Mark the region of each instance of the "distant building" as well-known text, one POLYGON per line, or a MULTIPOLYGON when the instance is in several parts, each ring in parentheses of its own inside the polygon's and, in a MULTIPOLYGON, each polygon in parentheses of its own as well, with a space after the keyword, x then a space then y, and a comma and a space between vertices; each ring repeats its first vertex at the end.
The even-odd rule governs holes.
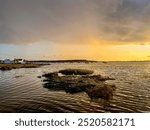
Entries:
POLYGON ((23 59, 14 59, 14 63, 17 64, 25 64, 27 62, 23 59))
POLYGON ((6 59, 2 62, 5 64, 13 64, 14 62, 13 61, 9 59, 6 59))
POLYGON ((3 62, 3 60, 0 60, 0 64, 4 63, 3 62))

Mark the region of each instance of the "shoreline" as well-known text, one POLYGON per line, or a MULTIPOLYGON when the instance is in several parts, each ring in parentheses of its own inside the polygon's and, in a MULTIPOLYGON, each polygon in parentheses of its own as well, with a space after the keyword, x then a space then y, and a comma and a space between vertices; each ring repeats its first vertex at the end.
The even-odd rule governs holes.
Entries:
POLYGON ((17 69, 24 68, 37 68, 43 66, 43 64, 0 64, 0 70, 4 71, 7 70, 17 69))

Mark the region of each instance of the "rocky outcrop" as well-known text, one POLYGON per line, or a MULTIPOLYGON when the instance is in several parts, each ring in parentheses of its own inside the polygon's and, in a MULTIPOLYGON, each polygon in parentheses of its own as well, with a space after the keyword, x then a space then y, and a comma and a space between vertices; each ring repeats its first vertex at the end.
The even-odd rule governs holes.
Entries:
MULTIPOLYGON (((114 79, 107 77, 106 77, 99 75, 89 75, 92 73, 84 74, 86 73, 79 75, 79 73, 78 74, 77 76, 77 72, 85 72, 86 71, 79 70, 75 69, 77 70, 73 70, 72 69, 70 74, 69 75, 68 73, 70 70, 65 73, 67 75, 61 75, 60 77, 59 73, 64 74, 64 71, 66 72, 66 71, 67 70, 61 70, 59 72, 49 73, 42 75, 46 78, 42 81, 44 81, 44 87, 49 89, 52 90, 59 91, 57 90, 62 90, 68 93, 75 94, 73 93, 86 92, 89 97, 92 98, 98 99, 99 98, 106 100, 107 100, 111 99, 116 88, 116 87, 117 86, 108 84, 104 81, 109 80, 114 80, 114 79), (71 76, 71 72, 72 74, 71 76)), ((88 72, 93 72, 89 70, 88 72)))

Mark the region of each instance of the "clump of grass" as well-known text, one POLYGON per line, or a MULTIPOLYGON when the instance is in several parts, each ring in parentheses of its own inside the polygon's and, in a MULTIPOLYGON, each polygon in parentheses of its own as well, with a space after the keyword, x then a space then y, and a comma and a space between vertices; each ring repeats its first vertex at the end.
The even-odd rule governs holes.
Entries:
POLYGON ((65 70, 60 70, 59 73, 66 75, 89 75, 94 73, 95 72, 91 70, 81 69, 63 69, 65 70))
POLYGON ((57 77, 58 75, 58 73, 56 72, 51 72, 53 73, 49 73, 43 74, 43 76, 48 78, 57 77))
POLYGON ((0 67, 0 70, 4 70, 2 71, 7 70, 11 70, 11 68, 9 67, 3 66, 5 67, 0 67))
POLYGON ((115 91, 116 87, 115 85, 105 85, 102 87, 96 87, 92 89, 90 89, 86 91, 89 97, 93 99, 97 99, 100 98, 106 100, 110 100, 113 96, 113 92, 115 91))
POLYGON ((24 68, 36 68, 41 66, 43 65, 37 64, 0 64, 0 70, 4 70, 2 71, 7 70, 15 69, 24 68))
POLYGON ((62 90, 68 93, 73 94, 83 92, 87 93, 88 96, 92 99, 98 99, 100 98, 105 100, 109 100, 113 97, 113 93, 116 89, 116 86, 113 84, 109 84, 104 81, 112 79, 108 77, 104 77, 100 75, 89 75, 93 73, 93 71, 84 69, 64 69, 66 70, 61 70, 57 72, 47 73, 42 75, 46 78, 42 81, 44 82, 43 87, 51 90, 58 91, 62 91, 62 90), (59 75, 60 73, 64 75, 64 76, 59 75), (76 76, 76 75, 80 75, 81 76, 76 76))

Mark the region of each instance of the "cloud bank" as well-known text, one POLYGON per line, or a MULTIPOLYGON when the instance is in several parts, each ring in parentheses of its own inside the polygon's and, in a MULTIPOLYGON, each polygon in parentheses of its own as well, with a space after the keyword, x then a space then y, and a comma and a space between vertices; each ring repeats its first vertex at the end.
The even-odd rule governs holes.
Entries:
POLYGON ((103 40, 112 42, 120 42, 125 44, 135 42, 142 44, 149 43, 150 39, 150 25, 149 27, 150 19, 149 15, 150 11, 150 0, 0 0, 0 43, 15 44, 21 44, 32 43, 42 41, 48 41, 56 43, 84 44, 90 39, 98 39, 99 41, 103 40))

